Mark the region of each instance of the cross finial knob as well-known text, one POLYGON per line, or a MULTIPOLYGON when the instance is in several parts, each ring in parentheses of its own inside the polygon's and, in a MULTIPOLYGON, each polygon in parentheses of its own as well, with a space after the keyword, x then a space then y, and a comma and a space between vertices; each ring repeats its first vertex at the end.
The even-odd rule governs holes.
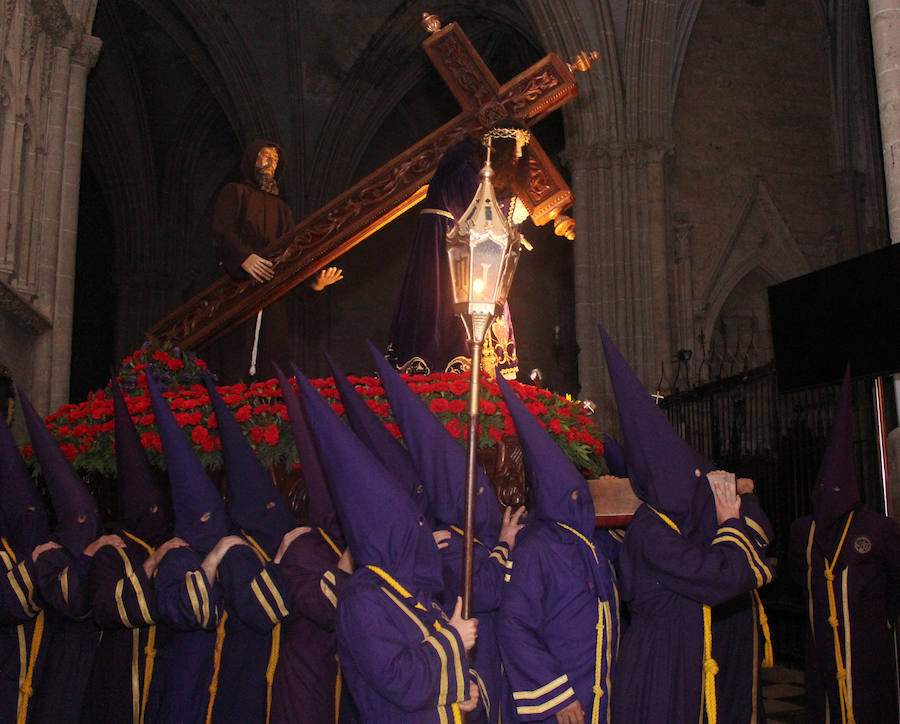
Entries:
POLYGON ((430 34, 433 34, 441 29, 441 19, 437 15, 427 12, 423 12, 422 17, 421 24, 424 30, 430 34))

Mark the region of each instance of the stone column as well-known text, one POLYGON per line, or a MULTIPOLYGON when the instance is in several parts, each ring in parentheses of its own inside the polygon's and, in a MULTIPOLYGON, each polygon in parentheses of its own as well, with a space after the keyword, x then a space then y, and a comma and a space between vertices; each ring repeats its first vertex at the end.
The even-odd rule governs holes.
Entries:
POLYGON ((665 158, 670 149, 667 145, 636 142, 567 150, 567 162, 572 169, 573 187, 576 197, 575 285, 576 303, 576 332, 579 351, 580 397, 595 400, 601 428, 617 429, 617 415, 597 329, 598 322, 604 324, 625 358, 648 388, 655 388, 662 362, 668 367, 672 357, 669 317, 669 295, 668 212, 665 190, 665 158))
POLYGON ((53 313, 53 339, 50 399, 50 410, 68 401, 71 353, 79 192, 87 75, 97 60, 103 42, 98 38, 85 34, 80 37, 80 42, 72 55, 68 81, 60 201, 55 303, 53 313))
POLYGON ((893 244, 900 242, 900 41, 900 0, 869 0, 869 7, 883 149, 885 181, 890 233, 893 244))

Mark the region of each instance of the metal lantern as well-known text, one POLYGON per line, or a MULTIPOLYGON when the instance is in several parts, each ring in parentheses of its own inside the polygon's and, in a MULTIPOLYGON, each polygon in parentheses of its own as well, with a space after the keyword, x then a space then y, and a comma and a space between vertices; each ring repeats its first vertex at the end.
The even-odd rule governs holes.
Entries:
POLYGON ((488 135, 486 161, 480 175, 480 182, 474 198, 458 223, 447 232, 446 242, 454 294, 455 310, 465 322, 471 346, 471 364, 468 409, 467 461, 465 495, 465 516, 463 542, 462 617, 471 617, 476 472, 477 430, 479 417, 481 351, 486 332, 494 315, 502 312, 516 268, 523 241, 518 231, 504 215, 494 193, 492 181, 494 174, 491 164, 491 143, 488 135))
POLYGON ((446 240, 456 312, 463 316, 471 341, 481 343, 491 317, 499 313, 505 303, 517 264, 522 243, 520 234, 507 220, 495 196, 492 181, 494 174, 491 164, 491 146, 488 138, 486 161, 480 175, 481 180, 474 198, 460 220, 447 234, 446 240))

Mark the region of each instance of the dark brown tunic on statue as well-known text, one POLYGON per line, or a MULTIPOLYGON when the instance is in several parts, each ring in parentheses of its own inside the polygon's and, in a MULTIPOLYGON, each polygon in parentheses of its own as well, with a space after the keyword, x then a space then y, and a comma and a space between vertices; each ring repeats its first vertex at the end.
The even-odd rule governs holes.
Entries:
MULTIPOLYGON (((242 181, 228 184, 221 189, 216 201, 212 225, 213 237, 220 265, 235 281, 244 281, 250 277, 240 264, 253 252, 262 256, 265 248, 291 230, 295 225, 291 209, 277 194, 263 191, 255 179, 255 162, 260 149, 264 147, 279 147, 274 142, 259 139, 250 144, 245 151, 241 164, 242 181)), ((256 320, 255 315, 217 341, 207 353, 207 361, 219 377, 220 384, 250 379, 249 370, 256 320)), ((285 299, 266 307, 263 314, 256 365, 260 377, 267 378, 271 376, 271 362, 275 361, 284 366, 291 360, 285 342, 289 337, 289 323, 285 299)))

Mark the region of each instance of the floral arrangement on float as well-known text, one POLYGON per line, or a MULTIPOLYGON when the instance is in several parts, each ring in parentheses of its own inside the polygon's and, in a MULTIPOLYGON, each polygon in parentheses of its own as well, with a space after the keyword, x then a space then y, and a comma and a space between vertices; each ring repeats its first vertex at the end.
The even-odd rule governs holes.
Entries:
MULTIPOLYGON (((124 359, 117 373, 128 407, 151 463, 164 470, 165 463, 146 384, 147 370, 168 389, 164 395, 206 470, 215 471, 224 466, 216 420, 201 374, 208 367, 202 359, 178 348, 152 349, 148 343, 124 359)), ((218 388, 266 469, 300 469, 291 429, 277 378, 248 384, 240 383, 218 388)), ((64 405, 44 420, 70 461, 81 474, 115 478, 113 398, 109 387, 91 393, 82 403, 64 405)), ((530 385, 512 382, 512 386, 585 477, 596 477, 606 471, 600 432, 579 402, 530 385)), ((466 374, 438 373, 426 375, 402 375, 461 445, 466 443, 468 378, 466 374)), ((489 448, 516 432, 496 381, 482 377, 478 448, 489 448)), ((350 376, 350 381, 395 437, 402 439, 379 379, 373 376, 350 376)), ((340 415, 345 411, 331 377, 310 381, 340 415)), ((39 473, 30 444, 22 448, 25 457, 39 473)))

